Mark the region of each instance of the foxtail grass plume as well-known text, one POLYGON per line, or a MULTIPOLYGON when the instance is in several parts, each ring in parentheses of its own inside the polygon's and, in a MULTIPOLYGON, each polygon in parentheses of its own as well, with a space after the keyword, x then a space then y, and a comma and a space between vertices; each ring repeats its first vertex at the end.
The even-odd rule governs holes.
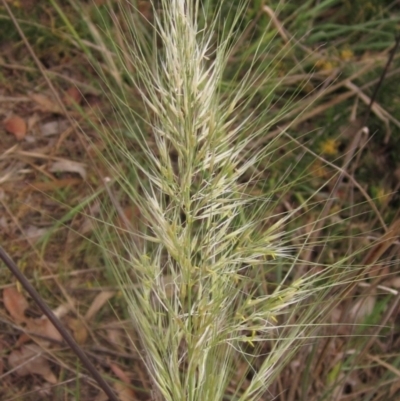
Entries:
POLYGON ((196 401, 232 399, 240 401, 259 400, 304 339, 311 339, 315 329, 333 302, 325 302, 324 295, 344 281, 343 260, 325 268, 323 273, 315 273, 292 279, 301 250, 307 243, 297 248, 289 247, 285 226, 302 207, 282 215, 273 215, 273 193, 257 193, 255 184, 265 177, 264 172, 273 165, 275 139, 262 140, 291 106, 283 106, 277 113, 272 100, 279 85, 276 72, 278 62, 290 48, 290 43, 267 63, 261 63, 269 48, 261 45, 255 48, 241 71, 232 72, 230 66, 234 59, 236 46, 245 30, 246 3, 223 2, 205 1, 163 0, 154 5, 146 23, 131 6, 121 5, 120 19, 110 12, 114 30, 101 31, 87 18, 86 23, 104 58, 100 72, 118 123, 117 127, 103 123, 102 130, 106 143, 105 159, 112 177, 108 187, 111 202, 102 204, 104 224, 99 225, 98 235, 105 263, 112 268, 125 298, 133 326, 141 342, 137 347, 153 383, 154 399, 172 401, 196 401), (287 266, 280 283, 268 286, 267 274, 280 266, 287 266), (129 204, 136 209, 135 220, 128 222, 120 202, 129 204), (115 209, 122 224, 115 225, 115 209))

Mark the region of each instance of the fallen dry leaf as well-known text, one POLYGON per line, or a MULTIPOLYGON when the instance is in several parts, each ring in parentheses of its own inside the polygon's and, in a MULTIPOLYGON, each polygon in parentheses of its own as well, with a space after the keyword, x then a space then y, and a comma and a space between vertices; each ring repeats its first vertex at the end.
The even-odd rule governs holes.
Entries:
POLYGON ((102 291, 96 296, 88 310, 86 314, 85 315, 85 320, 88 321, 92 319, 97 313, 108 301, 111 298, 115 295, 115 292, 109 291, 102 291))
POLYGON ((39 228, 35 226, 31 225, 29 225, 25 230, 25 238, 31 240, 31 243, 35 243, 37 241, 44 235, 48 232, 48 229, 46 228, 39 228))
POLYGON ((40 317, 42 318, 30 319, 26 319, 26 328, 30 333, 45 337, 55 341, 62 342, 63 338, 56 328, 49 320, 47 317, 40 317))
POLYGON ((114 385, 116 391, 120 401, 136 401, 136 399, 134 391, 124 383, 120 382, 115 382, 114 385))
MULTIPOLYGON (((18 348, 27 343, 28 343, 32 342, 32 338, 26 333, 22 333, 18 338, 14 345, 17 349, 18 348)), ((42 346, 46 346, 49 344, 42 344, 42 346)))
POLYGON ((108 401, 109 399, 109 397, 102 391, 100 391, 94 399, 93 401, 108 401))
POLYGON ((80 104, 82 97, 81 93, 76 86, 71 86, 65 93, 64 98, 63 96, 63 101, 66 106, 70 106, 74 104, 80 104))
POLYGON ((40 375, 47 381, 53 384, 57 384, 57 379, 50 367, 49 361, 43 356, 43 352, 39 346, 35 344, 23 345, 20 350, 15 350, 11 352, 8 358, 8 364, 16 371, 14 372, 20 376, 25 376, 33 374, 40 375))
POLYGON ((128 376, 125 371, 124 371, 117 365, 113 363, 110 363, 110 367, 113 372, 117 377, 119 379, 126 384, 130 385, 130 380, 128 376))
POLYGON ((53 310, 53 314, 59 319, 61 319, 68 314, 71 309, 72 306, 68 304, 62 304, 57 307, 57 308, 53 310))
POLYGON ((117 377, 117 378, 121 380, 120 382, 114 382, 114 386, 121 401, 135 401, 135 393, 131 387, 131 383, 129 378, 125 371, 124 371, 117 365, 113 363, 110 363, 110 367, 113 372, 117 377))
POLYGON ((50 121, 45 123, 40 126, 40 131, 43 136, 47 136, 58 135, 65 131, 69 126, 69 124, 67 120, 63 120, 59 121, 60 120, 56 120, 54 121, 50 121))
POLYGON ((106 330, 107 336, 107 338, 111 345, 118 350, 118 351, 123 352, 125 351, 124 347, 125 343, 125 339, 123 335, 123 331, 120 329, 112 328, 114 329, 108 329, 106 330))
POLYGON ((83 164, 74 161, 68 160, 60 160, 55 162, 54 162, 50 168, 49 169, 50 172, 64 172, 77 173, 85 180, 87 175, 85 167, 83 164))
POLYGON ((33 113, 35 114, 29 116, 27 119, 27 130, 29 131, 33 131, 35 127, 38 123, 40 121, 40 117, 37 113, 33 113))
POLYGON ((68 318, 67 320, 67 324, 68 328, 72 331, 74 337, 77 343, 81 345, 85 343, 88 337, 88 333, 86 328, 84 324, 79 320, 74 318, 68 318))
POLYGON ((6 309, 16 323, 21 323, 26 321, 27 319, 24 314, 29 305, 27 301, 23 295, 14 287, 10 287, 3 290, 3 299, 4 305, 6 309))
POLYGON ((43 112, 46 112, 58 114, 62 114, 62 110, 58 103, 46 96, 41 94, 31 94, 30 97, 37 105, 38 109, 43 112))
POLYGON ((13 115, 4 120, 3 123, 6 130, 8 132, 14 135, 17 140, 20 141, 25 138, 27 130, 27 125, 25 121, 25 120, 18 116, 14 115, 13 115))

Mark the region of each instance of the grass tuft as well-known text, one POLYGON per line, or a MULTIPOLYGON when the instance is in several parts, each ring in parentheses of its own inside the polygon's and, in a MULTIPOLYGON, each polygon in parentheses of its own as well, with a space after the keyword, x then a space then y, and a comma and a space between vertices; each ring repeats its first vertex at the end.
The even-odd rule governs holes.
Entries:
MULTIPOLYGON (((105 264, 112 269, 124 295, 133 325, 141 340, 139 350, 154 385, 154 399, 173 400, 222 400, 228 396, 236 400, 259 400, 271 385, 285 365, 304 343, 310 343, 322 335, 329 312, 363 278, 366 267, 361 263, 362 245, 326 263, 313 262, 309 255, 318 247, 335 255, 335 241, 347 238, 341 220, 336 232, 332 228, 339 210, 329 210, 334 199, 324 190, 331 184, 334 197, 343 177, 340 169, 294 207, 278 210, 285 193, 311 179, 305 168, 299 175, 299 161, 294 158, 276 183, 268 183, 269 171, 281 160, 280 149, 292 148, 294 154, 305 145, 290 140, 290 129, 323 92, 323 88, 312 89, 300 110, 294 103, 308 83, 307 79, 283 103, 282 87, 286 77, 279 76, 278 65, 295 47, 290 40, 268 59, 274 37, 271 25, 258 37, 247 58, 238 64, 245 68, 232 72, 237 46, 247 35, 246 2, 227 10, 225 3, 214 8, 206 1, 161 0, 145 18, 132 7, 122 7, 118 13, 98 13, 98 18, 111 21, 111 27, 101 30, 82 12, 97 49, 101 51, 103 59, 75 33, 74 40, 82 47, 103 81, 104 89, 113 108, 115 124, 106 115, 97 127, 106 142, 104 158, 110 176, 106 185, 109 199, 103 201, 97 236, 105 264), (314 221, 297 225, 298 218, 314 209, 319 210, 314 221), (125 205, 135 208, 135 220, 126 217, 125 205), (284 128, 277 130, 280 121, 285 121, 284 128)), ((350 159, 344 155, 346 168, 350 159)))

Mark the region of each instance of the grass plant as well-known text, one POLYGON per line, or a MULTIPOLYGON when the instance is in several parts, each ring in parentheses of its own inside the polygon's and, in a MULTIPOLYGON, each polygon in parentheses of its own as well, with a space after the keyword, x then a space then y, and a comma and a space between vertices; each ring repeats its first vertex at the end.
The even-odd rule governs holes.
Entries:
MULTIPOLYGON (((368 194, 357 197, 357 212, 342 190, 345 178, 355 184, 347 170, 358 150, 350 145, 340 158, 334 151, 331 161, 309 149, 317 142, 315 132, 297 134, 298 125, 310 119, 320 99, 345 84, 334 71, 342 56, 328 51, 319 65, 314 51, 299 52, 307 46, 347 32, 335 22, 309 32, 305 28, 338 2, 325 0, 312 7, 310 2, 302 2, 302 13, 296 19, 290 5, 278 4, 270 19, 253 28, 258 16, 245 2, 162 0, 143 10, 144 2, 109 4, 94 9, 80 2, 69 2, 81 19, 77 29, 61 6, 51 1, 69 32, 59 34, 87 57, 110 107, 88 113, 80 112, 97 136, 86 136, 102 164, 101 189, 95 188, 100 207, 96 215, 89 215, 96 229, 91 239, 101 252, 100 262, 112 272, 125 300, 131 323, 137 336, 131 338, 152 382, 151 399, 173 401, 233 400, 238 401, 272 399, 280 394, 274 386, 284 368, 292 361, 305 376, 297 375, 296 389, 280 389, 288 394, 287 399, 308 399, 313 367, 321 367, 322 343, 329 349, 329 337, 346 335, 355 343, 366 332, 356 330, 363 326, 354 316, 341 320, 355 331, 335 332, 332 312, 349 297, 367 296, 357 289, 378 259, 365 251, 379 248, 379 241, 366 240, 365 226, 372 220, 387 228, 368 194), (299 31, 299 41, 287 35, 287 28, 299 31), (285 24, 280 25, 275 16, 280 14, 285 24), (96 149, 98 136, 103 146, 96 149)), ((358 359, 344 352, 343 358, 330 365, 322 389, 315 391, 317 400, 332 399, 343 393, 343 381, 358 359)), ((376 48, 386 48, 391 36, 381 30, 376 48)), ((362 25, 365 30, 376 30, 385 22, 378 20, 362 25)), ((348 67, 346 78, 356 80, 360 73, 348 67)), ((397 226, 382 240, 391 244, 397 226)), ((347 31, 357 41, 358 25, 347 31)), ((374 68, 364 64, 366 72, 374 68)))
MULTIPOLYGON (((235 56, 235 47, 246 29, 246 3, 214 5, 210 2, 162 1, 148 14, 154 19, 145 26, 130 8, 123 8, 121 21, 108 14, 115 29, 101 32, 91 20, 85 21, 98 47, 105 51, 105 68, 99 69, 117 121, 117 127, 104 126, 100 128, 107 143, 105 159, 111 175, 107 184, 110 202, 104 202, 97 233, 105 264, 113 270, 127 303, 133 325, 141 341, 138 348, 154 385, 153 399, 172 400, 258 400, 263 398, 285 364, 303 343, 312 342, 321 330, 329 311, 364 273, 366 267, 357 262, 359 249, 322 266, 301 257, 306 250, 319 246, 326 249, 333 247, 336 238, 331 227, 326 238, 321 231, 338 212, 324 214, 323 204, 318 220, 285 233, 285 227, 307 208, 319 208, 324 202, 314 200, 326 184, 315 190, 295 208, 284 213, 276 213, 283 192, 308 179, 294 162, 273 186, 267 184, 269 171, 279 160, 279 143, 290 141, 285 136, 291 127, 291 121, 271 139, 266 135, 290 113, 294 102, 277 98, 284 81, 278 77, 276 66, 295 46, 290 41, 266 63, 264 59, 273 40, 269 26, 255 41, 247 59, 242 59, 237 72, 232 73, 230 62, 235 56), (121 206, 122 201, 134 207, 137 221, 128 221, 121 206), (306 231, 294 246, 291 237, 302 230, 306 231), (278 272, 280 281, 269 282, 268 275, 278 272), (294 169, 298 177, 284 182, 294 169), (115 226, 116 214, 122 226, 115 226), (132 93, 136 99, 132 108, 132 93)), ((88 47, 84 46, 96 68, 97 63, 88 47)))

